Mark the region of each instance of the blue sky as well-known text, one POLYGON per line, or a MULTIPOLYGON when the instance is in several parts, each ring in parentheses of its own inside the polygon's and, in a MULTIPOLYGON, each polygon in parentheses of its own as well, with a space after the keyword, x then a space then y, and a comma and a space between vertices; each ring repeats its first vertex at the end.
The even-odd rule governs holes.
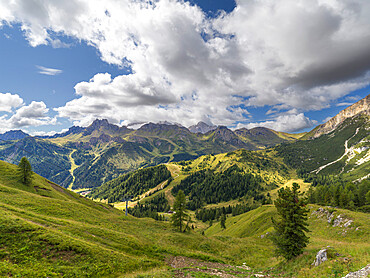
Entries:
POLYGON ((168 120, 188 126, 200 121, 237 128, 244 127, 251 128, 259 125, 290 132, 306 131, 360 99, 368 95, 370 90, 370 23, 369 4, 359 1, 354 1, 363 7, 352 15, 343 12, 345 2, 326 9, 317 3, 307 7, 296 5, 294 1, 284 0, 286 8, 277 7, 268 1, 241 2, 213 0, 182 2, 164 0, 131 5, 129 0, 122 1, 120 6, 112 0, 102 4, 97 1, 71 1, 67 4, 57 4, 41 0, 33 2, 18 0, 18 5, 0 4, 0 75, 0 133, 12 129, 21 129, 32 134, 59 132, 74 124, 86 126, 95 118, 106 118, 113 123, 127 125, 131 123, 168 120), (355 27, 358 32, 350 32, 355 27))

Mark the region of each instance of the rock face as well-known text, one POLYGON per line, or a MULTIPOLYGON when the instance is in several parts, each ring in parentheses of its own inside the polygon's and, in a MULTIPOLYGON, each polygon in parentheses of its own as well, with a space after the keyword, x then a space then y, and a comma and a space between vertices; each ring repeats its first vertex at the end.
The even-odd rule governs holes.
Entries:
POLYGON ((198 122, 198 124, 190 126, 188 129, 193 133, 200 133, 204 134, 208 132, 216 129, 217 127, 218 126, 210 125, 209 125, 203 122, 198 122))
POLYGON ((313 264, 311 265, 318 266, 325 261, 327 261, 327 249, 323 249, 321 250, 317 253, 316 258, 313 264))
POLYGON ((370 264, 365 267, 355 272, 352 272, 341 278, 356 278, 369 277, 370 273, 370 264))
POLYGON ((356 103, 343 110, 338 114, 327 122, 323 124, 318 126, 313 132, 310 137, 313 138, 319 137, 320 135, 329 133, 332 131, 346 119, 362 113, 370 116, 370 94, 364 98, 356 103))

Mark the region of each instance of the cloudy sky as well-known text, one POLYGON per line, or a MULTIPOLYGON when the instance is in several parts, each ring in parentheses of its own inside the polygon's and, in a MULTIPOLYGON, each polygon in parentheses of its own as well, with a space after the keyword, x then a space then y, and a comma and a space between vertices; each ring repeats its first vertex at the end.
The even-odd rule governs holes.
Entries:
POLYGON ((0 133, 12 129, 21 129, 32 134, 43 134, 62 130, 74 125, 86 126, 96 118, 105 118, 114 124, 127 125, 131 123, 168 120, 188 126, 201 121, 235 128, 264 126, 281 131, 294 132, 309 130, 370 93, 370 1, 366 0, 214 0, 177 1, 173 0, 71 0, 67 1, 49 0, 0 0, 0 133))

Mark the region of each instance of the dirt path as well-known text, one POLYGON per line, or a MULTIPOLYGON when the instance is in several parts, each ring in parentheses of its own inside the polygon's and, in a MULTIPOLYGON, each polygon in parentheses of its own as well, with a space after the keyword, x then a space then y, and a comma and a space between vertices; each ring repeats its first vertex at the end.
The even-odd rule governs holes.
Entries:
POLYGON ((336 160, 324 165, 319 167, 318 169, 311 171, 311 173, 313 173, 317 174, 322 170, 327 167, 341 160, 348 154, 349 150, 348 145, 348 141, 352 139, 355 135, 356 136, 359 131, 359 128, 357 128, 355 134, 348 139, 346 140, 344 144, 345 150, 344 154, 339 158, 336 160))
POLYGON ((166 258, 166 262, 170 267, 174 268, 174 277, 178 278, 189 277, 193 277, 197 273, 202 273, 215 276, 224 278, 245 277, 254 277, 250 270, 247 266, 233 266, 225 264, 219 263, 207 262, 191 258, 179 256, 170 256, 166 258))

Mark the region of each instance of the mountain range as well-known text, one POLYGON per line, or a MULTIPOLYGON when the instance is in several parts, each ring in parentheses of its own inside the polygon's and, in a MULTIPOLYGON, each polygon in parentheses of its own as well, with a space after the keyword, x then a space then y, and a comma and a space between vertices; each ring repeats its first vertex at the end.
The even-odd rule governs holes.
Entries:
POLYGON ((72 126, 67 132, 50 136, 31 137, 21 131, 10 131, 0 135, 0 159, 17 164, 21 157, 26 156, 32 164, 34 171, 54 182, 73 189, 96 187, 121 175, 140 168, 171 162, 195 159, 203 155, 225 153, 241 149, 257 151, 278 146, 276 150, 289 167, 306 171, 313 171, 340 158, 341 160, 326 167, 321 171, 329 173, 356 173, 353 178, 363 178, 369 159, 369 102, 370 96, 367 97, 345 109, 326 123, 305 134, 292 134, 279 132, 263 127, 232 130, 224 126, 213 126, 202 122, 188 128, 180 125, 167 122, 157 123, 146 123, 136 130, 125 126, 118 126, 110 123, 105 119, 97 119, 87 127, 72 126))
POLYGON ((0 159, 17 164, 22 156, 28 157, 36 172, 45 177, 66 187, 75 188, 88 188, 98 186, 105 182, 117 177, 121 174, 144 167, 156 165, 163 163, 194 159, 202 155, 223 153, 239 149, 255 150, 264 149, 280 143, 295 141, 296 135, 283 134, 267 128, 241 129, 233 131, 224 126, 212 127, 202 123, 198 123, 199 132, 195 133, 184 127, 175 124, 161 123, 146 123, 136 130, 124 126, 120 127, 110 123, 104 119, 97 119, 92 124, 85 128, 73 126, 65 133, 50 136, 34 137, 26 135, 22 138, 13 138, 18 140, 0 141, 0 159))

